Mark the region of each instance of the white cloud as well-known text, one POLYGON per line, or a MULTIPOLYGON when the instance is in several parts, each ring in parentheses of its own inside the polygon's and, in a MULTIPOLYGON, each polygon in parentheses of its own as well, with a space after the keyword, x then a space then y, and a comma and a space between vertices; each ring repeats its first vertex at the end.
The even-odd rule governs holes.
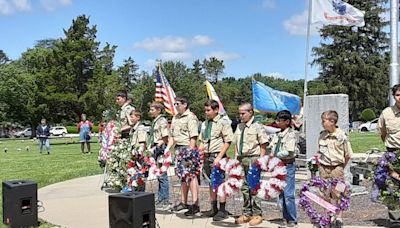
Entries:
POLYGON ((206 55, 206 58, 214 57, 220 60, 228 61, 231 60, 236 60, 241 58, 240 54, 236 53, 229 53, 221 51, 214 51, 216 52, 212 52, 206 55))
POLYGON ((193 45, 204 46, 210 45, 213 41, 210 37, 203 35, 197 35, 193 37, 192 42, 193 45))
MULTIPOLYGON (((30 0, 0 0, 0 15, 11 15, 18 12, 26 12, 31 11, 32 7, 31 8, 30 0)), ((72 0, 40 0, 41 5, 48 11, 52 11, 58 8, 65 6, 67 6, 72 4, 72 0)))
POLYGON ((271 73, 267 73, 266 75, 277 79, 285 79, 286 77, 282 74, 278 72, 269 72, 271 73))
POLYGON ((0 0, 0 14, 3 15, 9 15, 13 14, 17 12, 29 11, 31 10, 31 6, 28 1, 29 0, 0 0))
POLYGON ((31 7, 28 1, 29 0, 13 0, 13 2, 17 10, 22 11, 30 11, 31 9, 31 7))
POLYGON ((276 7, 276 5, 275 0, 263 0, 262 3, 262 8, 269 9, 275 9, 276 7))
POLYGON ((188 48, 196 46, 206 46, 212 44, 212 39, 207 36, 201 35, 197 35, 191 38, 188 38, 173 36, 158 37, 148 38, 142 41, 134 43, 133 48, 144 49, 148 51, 169 52, 185 52, 188 48))
POLYGON ((13 9, 12 5, 6 0, 0 0, 0 14, 4 15, 8 15, 12 14, 14 10, 13 9))
POLYGON ((53 11, 58 8, 70 5, 72 4, 72 0, 40 0, 41 3, 44 8, 48 11, 53 11))
MULTIPOLYGON (((293 15, 290 19, 285 20, 283 23, 285 29, 289 34, 294 35, 305 35, 307 34, 308 14, 308 10, 304 10, 301 14, 297 14, 293 15)), ((310 30, 311 28, 310 34, 313 35, 318 35, 318 29, 315 25, 311 25, 310 30)))
POLYGON ((183 38, 179 37, 177 37, 168 36, 162 38, 156 37, 152 38, 148 38, 142 41, 134 43, 134 48, 143 49, 144 49, 148 51, 175 52, 179 52, 185 50, 187 47, 187 40, 183 38))
POLYGON ((187 52, 161 52, 160 55, 161 60, 168 61, 168 60, 175 61, 184 61, 189 59, 193 56, 189 53, 187 52))

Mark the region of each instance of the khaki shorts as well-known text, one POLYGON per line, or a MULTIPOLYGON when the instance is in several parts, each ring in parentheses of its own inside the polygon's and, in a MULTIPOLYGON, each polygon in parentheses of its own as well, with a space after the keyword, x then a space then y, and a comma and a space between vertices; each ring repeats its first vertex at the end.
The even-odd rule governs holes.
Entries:
POLYGON ((344 166, 342 165, 334 166, 330 166, 320 165, 319 170, 319 174, 323 179, 336 178, 344 179, 344 166))

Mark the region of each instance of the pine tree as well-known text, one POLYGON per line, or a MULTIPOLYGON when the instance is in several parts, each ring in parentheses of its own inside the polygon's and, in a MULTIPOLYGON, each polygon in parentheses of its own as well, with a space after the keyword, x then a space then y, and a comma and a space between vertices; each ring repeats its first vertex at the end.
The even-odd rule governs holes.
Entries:
POLYGON ((313 63, 320 65, 320 72, 319 79, 326 83, 328 93, 344 93, 349 95, 349 103, 350 113, 353 119, 358 119, 361 111, 366 108, 372 108, 376 111, 381 110, 387 105, 388 97, 388 60, 387 56, 388 48, 388 35, 383 28, 389 24, 381 16, 386 10, 384 7, 387 0, 349 0, 348 3, 361 10, 365 11, 365 27, 325 26, 319 31, 324 42, 321 42, 320 47, 313 48, 313 53, 316 58, 313 63))

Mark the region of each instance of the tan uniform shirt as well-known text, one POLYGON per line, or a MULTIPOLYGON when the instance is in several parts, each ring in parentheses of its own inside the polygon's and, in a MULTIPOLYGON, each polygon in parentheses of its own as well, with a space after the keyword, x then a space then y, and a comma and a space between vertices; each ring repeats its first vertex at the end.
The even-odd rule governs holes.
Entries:
POLYGON ((386 147, 397 149, 400 149, 400 111, 397 107, 396 105, 393 106, 385 108, 379 118, 378 123, 378 128, 379 132, 386 132, 385 142, 384 142, 386 147))
POLYGON ((141 145, 139 144, 141 143, 146 143, 147 137, 147 131, 145 126, 140 122, 139 122, 135 124, 135 125, 131 130, 129 134, 130 135, 131 145, 132 146, 135 148, 141 145))
POLYGON ((255 117, 253 117, 246 123, 240 123, 237 128, 234 135, 234 141, 233 141, 236 145, 237 153, 238 151, 238 156, 245 156, 260 155, 260 149, 262 144, 268 143, 269 137, 266 132, 263 126, 257 122, 253 123, 255 117), (244 130, 243 141, 243 147, 242 154, 240 154, 240 148, 241 134, 244 130))
POLYGON ((196 116, 188 109, 184 112, 185 113, 175 115, 172 120, 171 127, 171 133, 173 138, 176 145, 189 146, 190 144, 190 139, 193 137, 197 137, 198 135, 198 120, 196 116))
POLYGON ((322 165, 331 166, 344 165, 346 156, 351 157, 353 152, 351 145, 347 136, 345 132, 341 128, 337 128, 335 132, 331 133, 325 130, 321 132, 319 139, 319 146, 318 153, 320 156, 320 162, 322 165))
MULTIPOLYGON (((163 137, 167 137, 170 135, 168 127, 168 123, 167 119, 163 116, 159 115, 154 119, 152 123, 153 125, 153 144, 160 144, 160 145, 164 143, 163 141, 163 137)), ((151 146, 153 145, 148 145, 151 146)))
POLYGON ((270 139, 270 142, 267 149, 267 153, 271 153, 275 155, 276 156, 275 152, 283 151, 286 151, 290 154, 282 159, 290 159, 295 158, 297 150, 297 146, 298 138, 297 134, 295 130, 291 128, 288 128, 283 131, 278 132, 272 135, 270 139), (277 151, 276 150, 277 146, 279 141, 279 146, 277 151), (281 139, 280 141, 278 140, 281 139))
POLYGON ((230 122, 228 120, 224 119, 219 115, 218 115, 212 120, 211 134, 207 139, 207 135, 205 132, 207 128, 208 121, 210 121, 211 120, 205 121, 203 122, 201 128, 200 140, 202 144, 203 144, 205 149, 204 152, 207 153, 219 153, 223 147, 224 143, 228 143, 233 141, 233 133, 230 122))
POLYGON ((129 125, 130 127, 133 124, 130 118, 130 114, 132 110, 135 110, 135 108, 129 104, 127 103, 125 103, 121 108, 121 109, 118 116, 120 123, 122 127, 125 126, 129 125))

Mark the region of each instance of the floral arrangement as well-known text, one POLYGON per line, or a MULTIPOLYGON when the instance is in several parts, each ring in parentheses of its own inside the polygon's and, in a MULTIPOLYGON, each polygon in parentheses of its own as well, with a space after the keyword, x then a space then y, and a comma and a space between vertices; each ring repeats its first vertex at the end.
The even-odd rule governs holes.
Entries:
POLYGON ((252 165, 248 173, 247 180, 251 193, 262 199, 268 200, 274 198, 278 197, 283 190, 286 186, 286 176, 287 174, 286 167, 283 162, 279 159, 275 157, 266 155, 256 160, 252 165), (272 176, 269 180, 261 180, 261 171, 270 172, 272 176))
POLYGON ((102 136, 100 142, 101 146, 100 148, 98 160, 101 161, 105 162, 109 159, 110 153, 111 152, 119 137, 117 128, 113 120, 112 120, 107 123, 105 127, 101 133, 102 136))
POLYGON ((123 192, 129 192, 138 187, 144 185, 145 181, 148 176, 149 168, 150 168, 152 164, 149 158, 151 158, 151 152, 149 151, 144 151, 143 153, 142 148, 138 147, 133 149, 132 148, 130 155, 127 165, 127 184, 128 185, 123 188, 123 192))
POLYGON ((299 203, 300 207, 304 210, 310 219, 312 223, 318 225, 322 227, 330 227, 331 222, 335 220, 337 212, 348 210, 350 203, 350 187, 341 180, 336 178, 325 180, 318 176, 314 176, 308 183, 305 183, 300 191, 300 198, 299 203), (325 212, 318 212, 316 208, 314 208, 309 197, 305 193, 310 191, 312 187, 318 188, 320 192, 324 193, 326 198, 331 195, 336 198, 336 205, 333 205, 334 211, 330 210, 322 210, 325 212), (337 191, 338 185, 345 187, 337 191))
POLYGON ((400 156, 393 152, 386 152, 378 161, 377 167, 374 172, 374 190, 372 193, 372 199, 376 201, 378 198, 391 210, 400 210, 400 156))
POLYGON ((105 180, 107 185, 108 186, 115 189, 120 190, 127 185, 128 165, 131 156, 132 148, 128 139, 120 139, 114 145, 109 153, 109 157, 106 164, 106 168, 108 172, 108 178, 105 180))
POLYGON ((243 169, 238 160, 234 159, 227 158, 223 158, 214 166, 211 175, 211 185, 214 192, 217 192, 217 195, 223 197, 228 197, 232 195, 235 191, 239 191, 242 186, 244 177, 244 173, 243 169), (225 173, 228 179, 225 182, 225 173))
POLYGON ((319 160, 318 155, 315 155, 307 161, 307 165, 309 170, 314 177, 317 174, 315 173, 319 171, 319 164, 320 164, 319 160))
POLYGON ((172 163, 172 156, 170 151, 167 151, 163 154, 165 155, 159 155, 156 161, 156 159, 155 159, 151 156, 146 157, 146 161, 149 165, 150 163, 150 172, 157 176, 160 176, 167 172, 172 163))
POLYGON ((201 169, 203 165, 203 158, 204 154, 202 150, 196 149, 191 149, 184 147, 183 147, 179 149, 179 152, 176 157, 176 166, 175 168, 177 175, 183 182, 188 183, 192 180, 193 177, 195 177, 200 174, 201 169))

